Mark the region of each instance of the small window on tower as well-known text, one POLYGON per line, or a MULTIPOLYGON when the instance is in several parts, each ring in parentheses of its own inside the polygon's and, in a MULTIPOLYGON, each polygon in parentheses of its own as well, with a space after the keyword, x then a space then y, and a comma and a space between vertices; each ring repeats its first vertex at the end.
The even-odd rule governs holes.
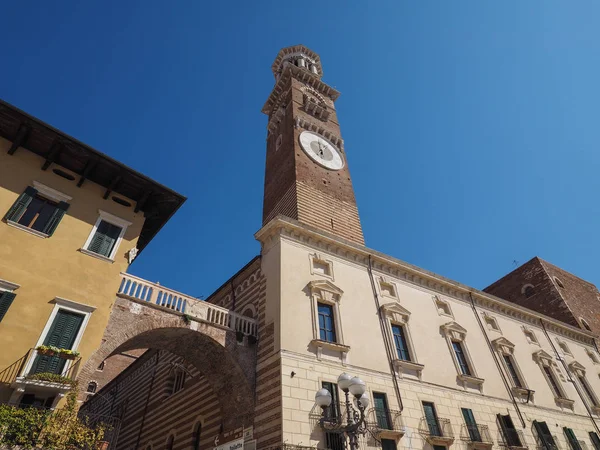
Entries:
POLYGON ((554 280, 559 287, 564 289, 565 287, 561 280, 557 277, 554 277, 554 280))
POLYGON ((581 318, 580 319, 581 323, 584 328, 588 331, 592 331, 590 326, 585 319, 581 318))
POLYGON ((277 137, 275 147, 275 151, 278 151, 281 146, 282 142, 282 136, 281 134, 277 137))
POLYGON ((534 295, 535 294, 535 290, 533 285, 532 284, 528 284, 524 286, 523 287, 521 292, 528 298, 534 295))

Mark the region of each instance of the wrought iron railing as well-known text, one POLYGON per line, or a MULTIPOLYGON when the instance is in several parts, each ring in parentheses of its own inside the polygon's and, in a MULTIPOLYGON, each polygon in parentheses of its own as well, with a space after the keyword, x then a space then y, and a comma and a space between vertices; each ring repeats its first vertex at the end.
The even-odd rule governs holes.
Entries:
POLYGON ((488 426, 476 424, 477 425, 469 425, 463 424, 461 430, 460 438, 462 441, 474 443, 483 443, 492 444, 493 440, 490 432, 488 426))
POLYGON ((400 411, 378 408, 372 408, 367 411, 366 418, 368 427, 376 434, 386 430, 391 431, 404 431, 405 427, 403 419, 400 411))
POLYGON ((505 428, 499 430, 499 437, 498 441, 501 446, 508 448, 528 448, 522 431, 512 428, 505 428))
POLYGON ((37 350, 32 347, 27 353, 5 369, 0 374, 0 384, 11 384, 19 379, 32 380, 39 382, 66 384, 73 382, 76 378, 78 373, 81 361, 81 357, 68 357, 59 355, 46 355, 42 354, 37 350))
POLYGON ((442 418, 438 418, 434 421, 435 420, 429 420, 425 417, 423 417, 420 422, 419 427, 419 434, 427 439, 428 438, 437 438, 454 439, 454 433, 449 419, 442 418))

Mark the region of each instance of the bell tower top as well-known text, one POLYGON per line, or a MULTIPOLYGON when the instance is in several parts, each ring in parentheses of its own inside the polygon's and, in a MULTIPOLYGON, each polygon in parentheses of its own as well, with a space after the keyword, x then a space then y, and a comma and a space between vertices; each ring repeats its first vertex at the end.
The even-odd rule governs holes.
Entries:
POLYGON ((290 64, 306 70, 316 75, 320 78, 324 75, 323 74, 319 55, 303 45, 294 45, 296 46, 287 47, 280 50, 272 66, 272 71, 276 80, 279 80, 280 77, 286 64, 290 64))

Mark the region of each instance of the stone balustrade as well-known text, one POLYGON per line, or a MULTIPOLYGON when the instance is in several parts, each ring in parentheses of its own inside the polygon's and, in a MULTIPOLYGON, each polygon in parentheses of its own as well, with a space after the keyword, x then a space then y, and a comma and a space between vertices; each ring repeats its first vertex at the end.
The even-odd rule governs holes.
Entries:
POLYGON ((192 297, 160 285, 126 273, 121 273, 121 283, 117 295, 131 300, 151 303, 211 324, 255 337, 257 336, 257 324, 256 320, 233 312, 227 309, 192 297))

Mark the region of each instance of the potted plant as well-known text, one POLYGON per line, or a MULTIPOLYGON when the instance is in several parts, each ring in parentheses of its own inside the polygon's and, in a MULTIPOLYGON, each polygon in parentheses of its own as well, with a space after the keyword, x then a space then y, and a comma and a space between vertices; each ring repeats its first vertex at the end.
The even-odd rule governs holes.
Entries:
POLYGON ((60 349, 58 356, 62 359, 70 360, 74 360, 75 358, 79 357, 80 353, 76 351, 68 349, 60 349))
POLYGON ((60 351, 61 350, 56 347, 52 346, 39 345, 36 349, 39 355, 50 356, 54 356, 60 352, 60 351))

